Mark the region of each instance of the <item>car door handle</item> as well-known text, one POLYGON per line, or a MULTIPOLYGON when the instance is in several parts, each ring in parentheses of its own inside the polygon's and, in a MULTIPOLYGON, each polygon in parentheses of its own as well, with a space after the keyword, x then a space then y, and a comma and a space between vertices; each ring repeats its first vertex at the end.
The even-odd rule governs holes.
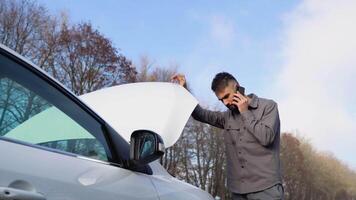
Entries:
POLYGON ((42 194, 35 192, 31 191, 27 191, 13 188, 7 187, 0 187, 0 200, 46 200, 46 199, 42 194))

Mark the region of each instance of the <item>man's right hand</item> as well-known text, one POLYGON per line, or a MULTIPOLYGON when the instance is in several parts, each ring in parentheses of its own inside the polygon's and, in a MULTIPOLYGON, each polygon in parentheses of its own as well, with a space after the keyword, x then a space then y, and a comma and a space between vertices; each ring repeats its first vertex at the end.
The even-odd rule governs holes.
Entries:
POLYGON ((176 74, 171 77, 171 81, 177 83, 182 86, 186 88, 187 88, 186 80, 184 75, 182 74, 176 74))

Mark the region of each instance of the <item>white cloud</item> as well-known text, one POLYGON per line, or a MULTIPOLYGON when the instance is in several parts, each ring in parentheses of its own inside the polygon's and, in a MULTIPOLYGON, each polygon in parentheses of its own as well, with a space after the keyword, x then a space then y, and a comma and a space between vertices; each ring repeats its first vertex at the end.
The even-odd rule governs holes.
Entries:
POLYGON ((279 104, 282 126, 282 130, 298 130, 312 141, 319 149, 331 151, 351 165, 356 168, 356 158, 352 155, 356 150, 356 117, 354 113, 356 105, 356 95, 355 91, 356 81, 356 1, 348 0, 337 1, 331 0, 304 0, 285 20, 285 42, 283 46, 284 64, 276 79, 275 87, 279 94, 279 104))
POLYGON ((234 24, 233 23, 230 19, 222 15, 213 15, 210 21, 210 34, 213 40, 215 40, 219 45, 223 47, 227 47, 231 45, 235 38, 236 33, 234 24))

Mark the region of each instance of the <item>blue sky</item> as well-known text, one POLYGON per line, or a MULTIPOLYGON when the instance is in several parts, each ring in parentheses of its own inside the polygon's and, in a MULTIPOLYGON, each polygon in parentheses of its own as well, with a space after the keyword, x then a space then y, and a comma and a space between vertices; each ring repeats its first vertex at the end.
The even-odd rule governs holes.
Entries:
POLYGON ((129 58, 138 64, 140 56, 146 55, 161 66, 176 64, 180 66, 178 70, 186 75, 194 94, 202 104, 213 106, 221 106, 210 89, 211 80, 217 72, 226 71, 235 75, 241 84, 246 87, 247 93, 253 92, 260 96, 273 99, 278 102, 282 125, 282 130, 300 134, 310 140, 319 150, 331 152, 351 166, 356 169, 356 158, 351 152, 355 152, 356 114, 356 94, 350 92, 356 84, 356 60, 354 54, 356 50, 356 29, 353 23, 356 19, 356 2, 345 0, 306 0, 272 1, 263 0, 257 1, 238 0, 222 1, 100 1, 69 0, 53 1, 38 0, 53 14, 58 14, 62 11, 66 12, 73 23, 89 21, 107 37, 129 58))
POLYGON ((280 62, 278 52, 280 30, 283 14, 295 6, 296 1, 283 1, 279 4, 273 4, 269 1, 228 1, 224 4, 217 1, 196 1, 192 3, 185 3, 180 1, 103 1, 99 4, 95 1, 79 1, 64 0, 62 1, 40 1, 53 13, 67 12, 73 22, 89 21, 105 35, 113 41, 115 45, 121 49, 124 54, 135 62, 139 61, 140 56, 147 55, 158 64, 163 66, 175 63, 180 66, 179 70, 186 74, 197 97, 208 104, 216 100, 213 94, 209 89, 211 80, 215 73, 223 70, 235 74, 242 84, 248 86, 249 91, 263 92, 261 85, 266 85, 273 74, 273 70, 277 67, 276 63, 280 62), (220 33, 213 29, 226 29, 220 33))

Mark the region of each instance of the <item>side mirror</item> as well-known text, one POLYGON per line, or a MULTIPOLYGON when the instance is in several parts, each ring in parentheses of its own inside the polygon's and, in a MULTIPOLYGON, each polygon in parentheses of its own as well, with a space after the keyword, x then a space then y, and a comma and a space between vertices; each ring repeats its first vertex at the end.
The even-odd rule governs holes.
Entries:
POLYGON ((165 149, 163 141, 161 137, 157 134, 151 131, 145 130, 136 130, 138 131, 134 131, 131 135, 130 142, 130 160, 136 164, 140 165, 144 165, 149 163, 161 157, 164 153, 165 149))

